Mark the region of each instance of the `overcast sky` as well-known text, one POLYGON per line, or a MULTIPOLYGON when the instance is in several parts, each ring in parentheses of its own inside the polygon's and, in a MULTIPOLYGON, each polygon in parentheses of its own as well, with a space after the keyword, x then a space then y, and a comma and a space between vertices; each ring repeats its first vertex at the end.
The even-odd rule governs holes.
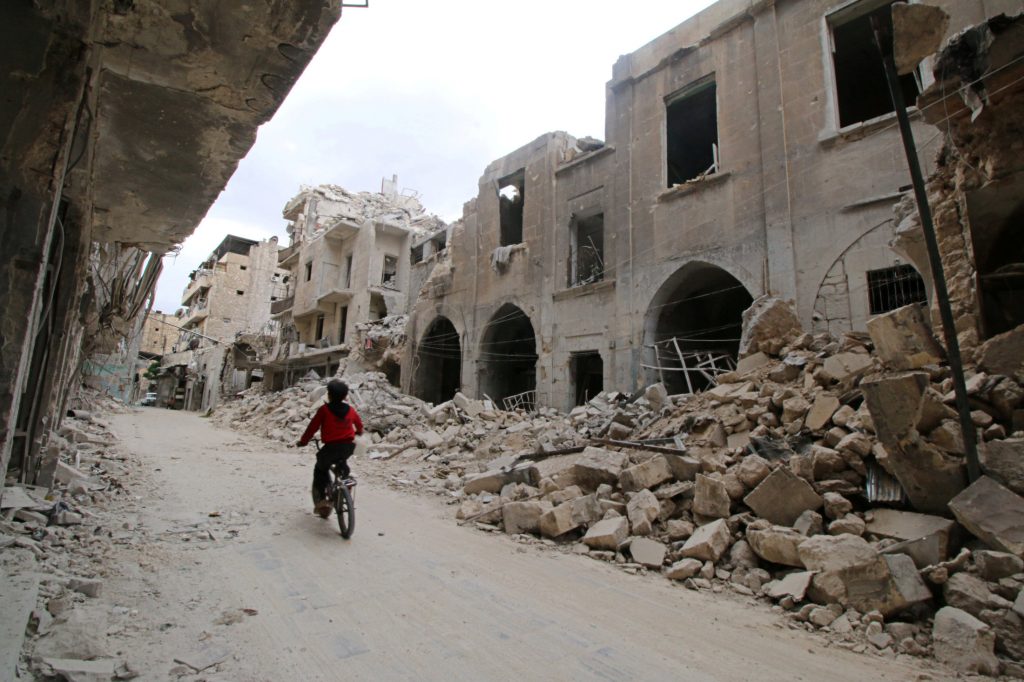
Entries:
POLYGON ((368 9, 347 9, 272 120, 259 129, 257 141, 207 215, 176 257, 166 257, 154 308, 168 312, 177 309, 187 276, 228 233, 260 240, 277 234, 287 246, 281 210, 302 184, 334 183, 354 191, 379 191, 381 178, 397 174, 400 188, 418 191, 425 208, 449 221, 461 216, 462 204, 477 194, 477 181, 487 164, 548 131, 563 130, 578 137, 589 135, 604 139, 604 87, 617 56, 630 53, 709 5, 712 0, 519 0, 513 3, 490 0, 372 0, 368 9))

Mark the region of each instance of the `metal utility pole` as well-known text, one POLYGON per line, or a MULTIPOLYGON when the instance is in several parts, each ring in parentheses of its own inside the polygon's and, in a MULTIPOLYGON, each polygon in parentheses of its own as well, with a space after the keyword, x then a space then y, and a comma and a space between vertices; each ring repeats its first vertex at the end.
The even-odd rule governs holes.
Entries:
POLYGON ((981 475, 977 451, 976 431, 971 417, 961 355, 952 313, 947 285, 924 183, 908 115, 899 82, 894 59, 892 33, 875 17, 871 17, 876 44, 882 56, 887 82, 897 118, 910 173, 935 287, 935 294, 942 324, 948 359, 953 379, 957 410, 962 431, 969 481, 974 483, 981 475))

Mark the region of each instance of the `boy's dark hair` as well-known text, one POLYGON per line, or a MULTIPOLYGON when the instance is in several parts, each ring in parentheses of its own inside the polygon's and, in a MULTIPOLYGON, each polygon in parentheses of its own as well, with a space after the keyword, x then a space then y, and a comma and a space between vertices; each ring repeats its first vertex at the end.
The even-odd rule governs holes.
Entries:
POLYGON ((327 388, 328 402, 336 404, 342 402, 348 395, 349 389, 346 383, 338 379, 334 379, 328 383, 327 388))

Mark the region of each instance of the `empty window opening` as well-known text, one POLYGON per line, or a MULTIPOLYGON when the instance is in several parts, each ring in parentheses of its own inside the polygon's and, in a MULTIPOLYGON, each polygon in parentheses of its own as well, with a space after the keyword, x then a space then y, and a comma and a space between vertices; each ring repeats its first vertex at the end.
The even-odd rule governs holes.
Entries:
POLYGON ((245 265, 240 265, 240 270, 244 271, 247 270, 247 266, 245 265))
POLYGON ((242 290, 236 290, 236 295, 244 295, 244 291, 242 290))
POLYGON ((605 265, 604 248, 604 217, 602 213, 590 217, 573 220, 571 226, 569 268, 569 287, 576 286, 604 280, 605 265))
POLYGON ((928 302, 924 282, 920 275, 913 266, 905 264, 866 272, 869 295, 869 310, 872 315, 885 313, 910 304, 928 302))
POLYGON ((346 338, 348 311, 348 306, 342 306, 340 310, 339 333, 339 343, 344 343, 346 338))
POLYGON ((575 353, 571 354, 570 365, 570 371, 575 397, 575 405, 583 405, 603 391, 603 363, 599 352, 595 350, 575 353))
POLYGON ((742 329, 742 314, 752 303, 752 296, 740 282, 722 268, 704 262, 692 262, 679 269, 656 293, 650 305, 645 319, 644 366, 648 383, 663 382, 670 394, 689 393, 703 390, 714 384, 715 376, 734 368, 742 329))
POLYGON ((305 265, 305 281, 310 281, 312 276, 312 262, 307 262, 305 265))
POLYGON ((968 212, 980 303, 982 333, 986 338, 1009 331, 1024 323, 1024 241, 1021 237, 1021 227, 1024 223, 1024 203, 1019 199, 1024 189, 1024 174, 1019 173, 1011 179, 971 192, 967 198, 968 212))
POLYGON ((277 301, 278 299, 278 297, 272 295, 270 300, 273 302, 277 301))
POLYGON ((415 350, 417 364, 412 388, 415 396, 436 405, 451 399, 461 388, 461 371, 462 359, 459 335, 451 321, 444 317, 438 317, 430 325, 415 350))
POLYGON ((716 92, 715 80, 707 80, 693 85, 670 97, 666 103, 666 132, 667 182, 668 188, 718 171, 718 142, 716 92))
POLYGON ((351 253, 346 256, 345 289, 351 288, 352 284, 352 278, 353 256, 351 253))
POLYGON ((384 256, 381 285, 391 288, 397 288, 397 277, 398 261, 397 257, 391 256, 384 256))
POLYGON ((424 244, 420 245, 412 248, 411 255, 411 264, 418 264, 424 260, 424 244))
MULTIPOLYGON (((833 63, 840 128, 890 113, 894 110, 886 79, 882 58, 876 45, 871 22, 873 17, 877 17, 888 32, 892 31, 891 6, 894 0, 864 0, 830 17, 833 63)), ((899 81, 905 101, 913 104, 919 92, 916 79, 912 73, 900 77, 899 81)))
POLYGON ((401 365, 395 358, 388 356, 381 360, 380 369, 384 373, 387 380, 391 385, 397 388, 401 388, 401 365))
POLYGON ((525 168, 499 181, 498 195, 499 201, 500 225, 500 245, 504 246, 522 243, 523 239, 523 222, 525 194, 525 168))
POLYGON ((314 339, 317 341, 321 340, 323 337, 325 317, 322 314, 317 316, 315 326, 315 332, 314 339))
POLYGON ((382 319, 387 316, 388 312, 387 306, 383 296, 378 293, 373 293, 371 296, 369 311, 371 320, 377 320, 382 319))
POLYGON ((481 342, 478 365, 480 391, 495 401, 498 408, 503 408, 505 399, 514 396, 525 396, 522 403, 529 411, 535 407, 536 373, 537 357, 535 335, 530 319, 522 310, 511 304, 504 304, 493 316, 484 331, 481 342))
POLYGON ((446 234, 442 234, 432 240, 433 248, 433 252, 437 254, 443 253, 446 249, 446 234))

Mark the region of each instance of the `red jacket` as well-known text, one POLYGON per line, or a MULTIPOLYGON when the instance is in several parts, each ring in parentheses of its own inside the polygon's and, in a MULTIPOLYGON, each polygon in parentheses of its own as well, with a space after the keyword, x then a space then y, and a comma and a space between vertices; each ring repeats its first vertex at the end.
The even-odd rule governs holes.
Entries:
POLYGON ((321 439, 324 445, 339 442, 353 442, 355 435, 363 434, 363 425, 359 416, 354 408, 349 405, 344 418, 340 419, 331 412, 327 404, 323 404, 317 411, 299 441, 300 446, 306 445, 313 436, 318 428, 321 430, 321 439))

